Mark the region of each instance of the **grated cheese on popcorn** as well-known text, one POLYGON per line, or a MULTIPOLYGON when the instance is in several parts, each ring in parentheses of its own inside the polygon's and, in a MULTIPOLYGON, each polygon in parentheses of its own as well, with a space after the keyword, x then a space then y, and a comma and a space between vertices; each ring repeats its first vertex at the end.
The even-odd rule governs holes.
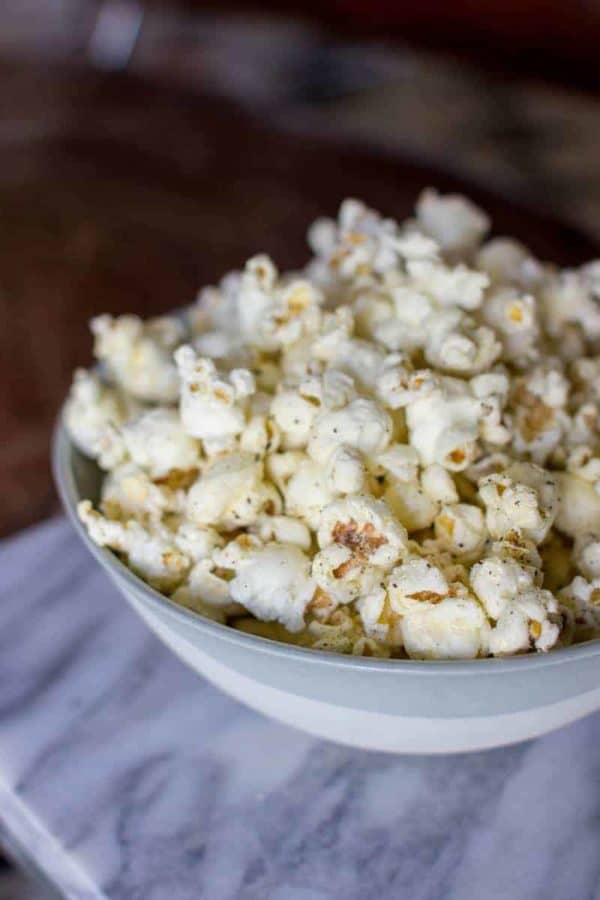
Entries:
POLYGON ((106 471, 97 505, 82 500, 78 512, 93 541, 119 555, 135 573, 187 609, 244 631, 321 650, 380 657, 458 659, 540 652, 600 635, 600 261, 566 270, 538 261, 526 247, 512 239, 491 237, 489 217, 464 197, 426 190, 418 200, 415 217, 399 224, 352 198, 343 202, 337 219, 319 219, 307 235, 313 255, 302 272, 283 273, 267 255, 257 255, 214 287, 206 287, 183 314, 145 321, 136 316, 100 316, 91 321, 98 370, 77 370, 62 418, 75 446, 106 471))

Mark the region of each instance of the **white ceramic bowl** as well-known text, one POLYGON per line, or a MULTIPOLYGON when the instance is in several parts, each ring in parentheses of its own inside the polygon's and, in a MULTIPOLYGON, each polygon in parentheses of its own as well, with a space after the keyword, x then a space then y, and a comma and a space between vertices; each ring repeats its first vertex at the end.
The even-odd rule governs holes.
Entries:
POLYGON ((237 631, 180 607, 138 579, 114 554, 93 544, 76 515, 76 503, 83 498, 97 499, 101 476, 99 469, 74 448, 61 424, 54 436, 53 455, 54 473, 60 496, 78 534, 127 600, 163 642, 196 671, 240 701, 265 714, 319 736, 358 747, 401 753, 446 753, 489 748, 530 738, 564 725, 600 708, 600 640, 548 653, 504 659, 485 659, 461 662, 431 662, 358 658, 291 646, 237 631))

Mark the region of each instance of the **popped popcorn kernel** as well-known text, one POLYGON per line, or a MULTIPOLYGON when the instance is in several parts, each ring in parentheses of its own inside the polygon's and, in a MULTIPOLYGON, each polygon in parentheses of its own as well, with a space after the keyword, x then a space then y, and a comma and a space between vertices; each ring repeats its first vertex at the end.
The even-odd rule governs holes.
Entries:
POLYGON ((600 261, 565 270, 537 260, 525 246, 507 237, 487 237, 492 225, 486 213, 462 196, 427 190, 418 198, 415 217, 400 223, 353 198, 343 202, 336 218, 318 219, 309 230, 310 259, 302 270, 283 273, 266 254, 257 254, 214 286, 205 287, 183 313, 143 322, 139 317, 100 315, 91 321, 98 369, 76 371, 62 419, 76 450, 94 460, 104 473, 96 507, 86 499, 78 512, 93 542, 112 551, 144 581, 190 611, 248 633, 309 648, 380 658, 459 659, 541 652, 600 636, 600 261))

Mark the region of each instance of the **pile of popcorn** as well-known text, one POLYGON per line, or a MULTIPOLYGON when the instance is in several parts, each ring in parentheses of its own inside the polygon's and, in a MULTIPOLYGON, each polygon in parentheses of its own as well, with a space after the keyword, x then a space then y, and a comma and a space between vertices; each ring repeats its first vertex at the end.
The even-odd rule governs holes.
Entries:
POLYGON ((318 219, 308 231, 312 257, 301 273, 280 273, 268 256, 256 256, 216 286, 202 290, 195 304, 176 316, 143 321, 135 316, 100 316, 91 322, 99 367, 76 372, 63 420, 75 445, 106 471, 98 509, 86 499, 78 512, 96 544, 113 549, 143 580, 185 607, 242 630, 309 647, 369 656, 444 659, 502 656, 549 649, 600 636, 600 261, 566 271, 540 262, 518 241, 487 237, 489 218, 465 198, 426 190, 418 200, 415 217, 399 225, 352 199, 342 204, 337 221, 318 219))

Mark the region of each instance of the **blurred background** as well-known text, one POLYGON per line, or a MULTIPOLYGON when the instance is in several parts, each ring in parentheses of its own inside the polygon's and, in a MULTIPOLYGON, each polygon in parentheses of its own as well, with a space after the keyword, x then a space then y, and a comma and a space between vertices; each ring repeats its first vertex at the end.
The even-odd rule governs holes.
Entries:
MULTIPOLYGON (((0 535, 7 535, 56 511, 48 466, 48 442, 52 423, 74 366, 89 360, 88 316, 101 311, 154 313, 192 301, 196 289, 260 249, 272 253, 282 265, 300 265, 305 227, 319 211, 333 213, 343 196, 356 194, 388 213, 403 217, 425 183, 466 190, 490 207, 500 229, 514 232, 538 253, 575 263, 598 251, 600 230, 600 0, 452 0, 418 0, 317 0, 259 3, 143 2, 136 0, 3 0, 0 11, 0 395, 3 424, 0 446, 0 535)), ((47 896, 7 864, 0 862, 0 900, 47 896)))

